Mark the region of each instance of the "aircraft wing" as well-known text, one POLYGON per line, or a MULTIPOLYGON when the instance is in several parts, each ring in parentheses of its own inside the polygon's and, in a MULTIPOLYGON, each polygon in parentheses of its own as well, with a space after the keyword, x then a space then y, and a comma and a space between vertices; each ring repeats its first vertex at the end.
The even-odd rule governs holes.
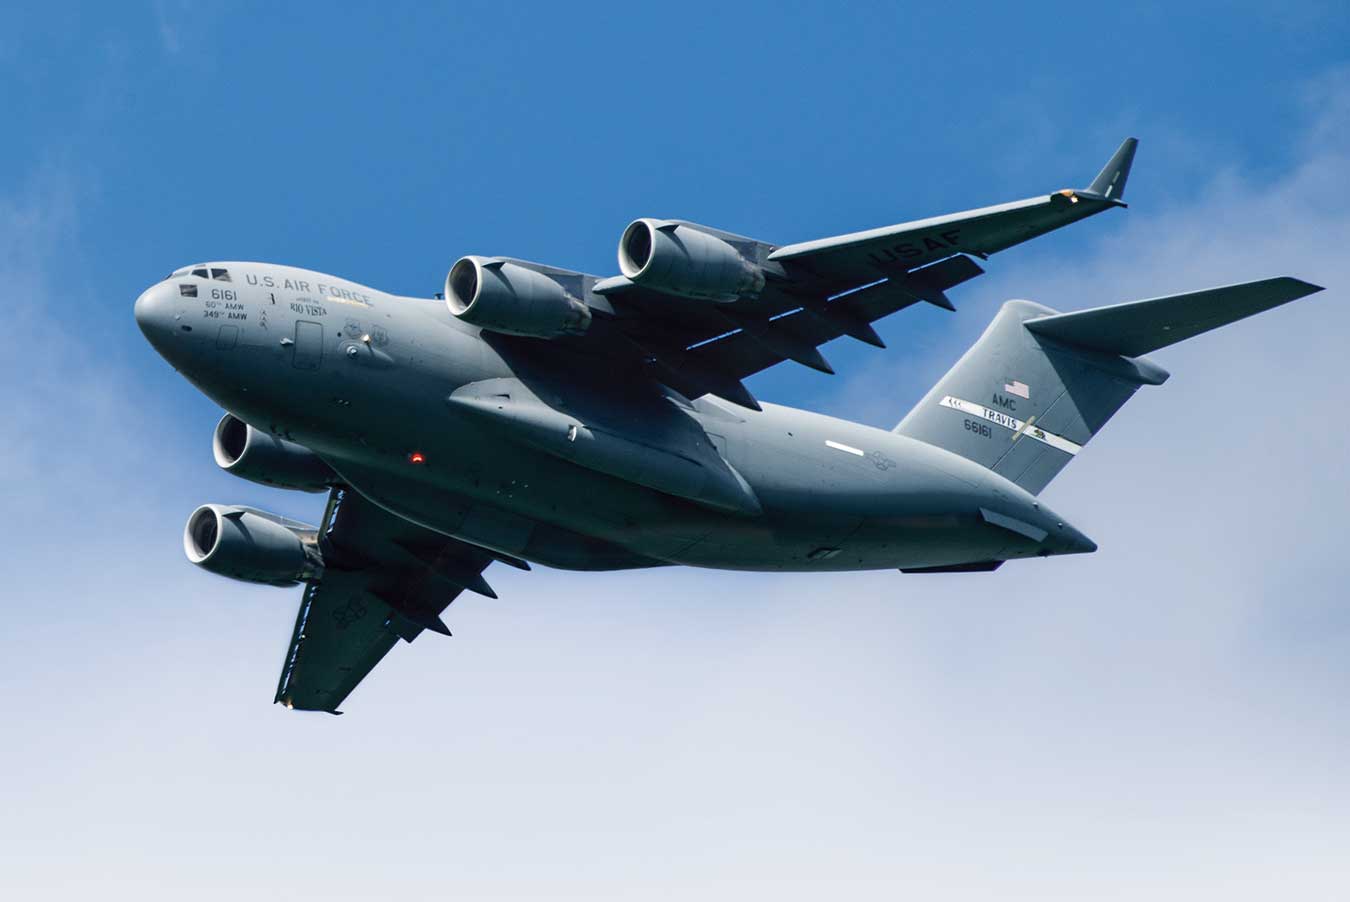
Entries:
POLYGON ((1125 206, 1121 199, 1138 142, 1128 137, 1086 190, 1065 189, 1015 202, 781 247, 769 254, 769 260, 802 267, 824 279, 847 281, 868 270, 884 273, 905 272, 959 252, 984 257, 1115 206, 1125 206))
POLYGON ((600 346, 608 357, 624 357, 641 365, 651 377, 692 398, 709 393, 757 410, 758 403, 739 380, 788 359, 827 373, 834 372, 817 347, 843 335, 883 348, 871 323, 919 301, 954 310, 945 291, 984 272, 976 260, 1123 203, 1121 199, 1138 141, 1126 139, 1087 189, 1068 189, 1006 204, 781 247, 700 226, 760 265, 767 279, 760 295, 727 303, 695 303, 640 285, 620 276, 596 281, 590 286, 598 326, 582 340, 600 346))
POLYGON ((451 635, 439 615, 465 589, 496 597, 480 574, 498 555, 423 528, 384 511, 350 489, 339 487, 331 492, 319 534, 325 565, 321 576, 305 588, 274 700, 291 708, 339 713, 338 706, 401 638, 409 643, 425 630, 451 635))

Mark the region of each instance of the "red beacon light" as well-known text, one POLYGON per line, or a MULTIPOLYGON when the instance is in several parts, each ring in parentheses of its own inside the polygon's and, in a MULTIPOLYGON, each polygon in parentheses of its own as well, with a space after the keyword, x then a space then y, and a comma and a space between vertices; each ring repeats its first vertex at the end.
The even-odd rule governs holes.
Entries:
POLYGON ((416 465, 424 464, 426 459, 424 454, 419 451, 413 451, 408 454, 407 458, 409 463, 416 465))

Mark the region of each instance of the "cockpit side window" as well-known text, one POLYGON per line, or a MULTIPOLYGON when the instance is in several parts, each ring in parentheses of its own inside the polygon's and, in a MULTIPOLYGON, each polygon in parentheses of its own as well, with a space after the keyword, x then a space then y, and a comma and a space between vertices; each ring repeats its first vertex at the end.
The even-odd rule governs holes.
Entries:
POLYGON ((222 268, 213 268, 209 271, 211 272, 211 277, 215 280, 230 282, 231 280, 230 276, 227 270, 222 268))
POLYGON ((209 278, 208 270, 204 268, 194 269, 191 271, 191 275, 205 279, 209 278))

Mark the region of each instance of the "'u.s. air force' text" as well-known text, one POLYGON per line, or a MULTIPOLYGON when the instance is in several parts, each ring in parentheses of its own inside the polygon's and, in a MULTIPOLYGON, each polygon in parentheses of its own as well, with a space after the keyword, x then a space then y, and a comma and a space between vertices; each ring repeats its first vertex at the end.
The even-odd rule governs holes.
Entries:
POLYGON ((259 276, 246 272, 245 277, 248 284, 270 288, 308 293, 312 290, 325 299, 351 302, 366 305, 370 304, 369 296, 361 292, 354 291, 338 286, 319 283, 312 289, 308 280, 295 280, 284 278, 280 280, 268 275, 259 276))

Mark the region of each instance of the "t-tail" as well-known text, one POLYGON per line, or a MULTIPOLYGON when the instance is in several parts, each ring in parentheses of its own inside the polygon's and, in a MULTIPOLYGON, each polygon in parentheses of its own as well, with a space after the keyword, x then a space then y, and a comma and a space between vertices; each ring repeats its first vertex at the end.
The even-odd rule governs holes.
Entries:
POLYGON ((1142 385, 1161 385, 1169 376, 1165 369, 1142 355, 1323 289, 1290 276, 1061 314, 1030 301, 1008 300, 982 336, 893 431, 953 451, 992 470, 1034 494, 1039 493, 1142 385))

